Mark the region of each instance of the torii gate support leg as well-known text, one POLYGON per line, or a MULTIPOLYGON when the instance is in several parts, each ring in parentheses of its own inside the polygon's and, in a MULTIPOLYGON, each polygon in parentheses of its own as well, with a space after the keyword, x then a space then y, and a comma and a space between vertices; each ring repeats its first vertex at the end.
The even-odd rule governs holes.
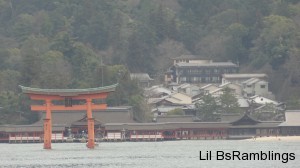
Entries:
POLYGON ((49 135, 50 123, 50 119, 44 119, 44 149, 51 149, 51 137, 49 135))
POLYGON ((91 149, 93 149, 95 147, 94 136, 94 118, 89 118, 88 121, 88 143, 87 147, 91 149))
POLYGON ((52 133, 52 129, 51 112, 51 100, 48 100, 47 98, 46 103, 46 118, 44 120, 44 149, 51 149, 51 145, 52 133))
POLYGON ((91 149, 93 149, 95 147, 94 136, 94 118, 92 118, 92 100, 90 99, 86 99, 87 107, 87 115, 88 125, 87 123, 88 127, 88 142, 87 147, 91 149))

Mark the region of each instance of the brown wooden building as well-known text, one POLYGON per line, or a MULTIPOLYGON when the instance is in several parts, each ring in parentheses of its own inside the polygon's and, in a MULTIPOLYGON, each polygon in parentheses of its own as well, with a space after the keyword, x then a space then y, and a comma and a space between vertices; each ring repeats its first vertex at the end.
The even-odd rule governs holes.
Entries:
MULTIPOLYGON (((121 135, 124 134, 123 139, 126 140, 152 140, 161 139, 165 140, 186 139, 243 139, 264 136, 276 136, 279 134, 279 130, 278 126, 281 122, 266 122, 258 121, 252 118, 249 115, 245 114, 233 121, 221 122, 175 122, 145 123, 110 123, 105 125, 106 134, 120 135, 114 137, 122 137, 121 135)), ((119 140, 117 139, 112 139, 112 136, 110 136, 105 140, 119 140)))
MULTIPOLYGON (((279 125, 282 122, 268 122, 255 120, 247 114, 245 114, 233 120, 229 120, 218 122, 199 122, 187 120, 188 117, 184 117, 180 120, 176 115, 177 122, 172 118, 169 120, 163 117, 163 122, 147 123, 138 123, 133 120, 131 107, 117 107, 113 108, 108 108, 105 110, 94 111, 95 123, 95 136, 96 140, 111 141, 147 141, 170 140, 193 139, 201 139, 205 140, 212 139, 242 139, 267 136, 278 136, 280 133, 280 128, 285 127, 281 131, 283 135, 299 135, 299 131, 291 134, 291 130, 299 130, 299 122, 290 129, 290 125, 285 124, 286 122, 279 125), (285 131, 287 127, 289 131, 285 131)), ((68 138, 77 139, 85 138, 86 130, 86 115, 84 111, 71 112, 57 112, 53 111, 53 122, 52 141, 66 141, 68 138)), ((42 138, 43 131, 42 120, 45 114, 41 112, 41 120, 31 125, 8 125, 0 126, 0 138, 2 142, 38 142, 43 140, 42 138)), ((292 123, 288 116, 287 118, 287 123, 292 123)))
MULTIPOLYGON (((57 142, 66 141, 72 134, 72 138, 81 138, 87 136, 87 117, 85 111, 52 111, 52 123, 53 127, 52 132, 52 141, 57 142)), ((46 112, 40 112, 40 120, 30 125, 4 125, 0 126, 0 142, 12 142, 10 143, 19 142, 42 142, 44 133, 43 126, 43 120, 46 116, 46 112)), ((93 111, 93 116, 95 119, 94 125, 95 131, 101 133, 106 123, 116 123, 120 122, 125 123, 135 123, 132 114, 132 110, 130 106, 126 106, 122 107, 110 107, 104 110, 97 110, 93 111)))

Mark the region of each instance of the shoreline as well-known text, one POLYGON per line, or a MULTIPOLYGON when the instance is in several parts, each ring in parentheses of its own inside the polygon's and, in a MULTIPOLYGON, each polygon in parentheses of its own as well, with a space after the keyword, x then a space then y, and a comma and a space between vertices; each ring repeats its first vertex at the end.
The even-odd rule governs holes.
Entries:
POLYGON ((245 140, 247 141, 299 141, 300 143, 300 136, 274 136, 270 137, 259 137, 248 139, 245 140))

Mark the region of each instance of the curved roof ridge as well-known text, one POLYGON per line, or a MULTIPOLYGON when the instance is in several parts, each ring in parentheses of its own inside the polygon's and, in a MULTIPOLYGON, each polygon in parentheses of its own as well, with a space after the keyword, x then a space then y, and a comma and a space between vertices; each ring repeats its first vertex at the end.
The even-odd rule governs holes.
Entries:
POLYGON ((247 119, 247 118, 251 120, 251 122, 256 123, 261 123, 261 121, 260 121, 256 119, 255 119, 246 112, 244 114, 239 117, 239 118, 234 121, 230 122, 231 124, 235 124, 243 120, 243 119, 247 119))
POLYGON ((107 92, 111 92, 115 91, 115 87, 116 88, 118 84, 119 83, 111 85, 102 87, 91 88, 79 89, 47 89, 35 88, 27 87, 20 85, 18 86, 21 88, 23 93, 36 94, 56 95, 65 96, 72 96, 82 94, 89 94, 107 92))

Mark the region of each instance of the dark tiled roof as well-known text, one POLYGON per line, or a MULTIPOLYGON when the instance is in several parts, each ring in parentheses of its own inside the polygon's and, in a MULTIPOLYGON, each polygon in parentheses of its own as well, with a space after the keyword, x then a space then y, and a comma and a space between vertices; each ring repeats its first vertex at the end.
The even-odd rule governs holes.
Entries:
MULTIPOLYGON (((72 125, 73 126, 87 126, 87 121, 88 123, 87 118, 83 118, 85 119, 82 119, 78 121, 73 122, 72 125)), ((103 123, 95 119, 94 120, 94 125, 97 126, 104 124, 103 123)))
POLYGON ((95 112, 93 113, 93 117, 99 121, 103 122, 104 123, 135 123, 135 120, 134 122, 133 117, 131 111, 116 111, 112 112, 108 111, 101 111, 103 112, 98 111, 100 112, 95 112))
POLYGON ((113 123, 105 124, 105 129, 108 130, 124 130, 122 129, 131 130, 168 130, 173 129, 171 130, 178 129, 199 129, 203 128, 204 129, 217 128, 221 129, 234 128, 276 128, 281 123, 279 122, 263 122, 253 125, 231 125, 230 123, 220 122, 167 122, 163 123, 113 123))
POLYGON ((108 123, 110 124, 105 124, 105 129, 108 130, 124 130, 122 129, 131 130, 163 130, 164 128, 164 124, 156 123, 108 123))
POLYGON ((196 57, 198 56, 194 55, 182 55, 180 56, 175 58, 171 58, 175 60, 182 59, 190 59, 191 61, 191 59, 195 60, 196 59, 200 59, 196 57))
MULTIPOLYGON (((44 131, 42 126, 36 125, 4 125, 6 126, 1 126, 3 130, 3 132, 42 132, 44 131)), ((63 131, 65 130, 65 126, 63 125, 57 126, 59 125, 53 125, 52 127, 52 131, 63 131)))
POLYGON ((231 128, 274 128, 278 127, 278 125, 282 122, 273 121, 275 122, 263 122, 252 125, 233 125, 229 127, 231 128))
MULTIPOLYGON (((103 110, 99 110, 93 111, 93 118, 100 123, 134 123, 135 121, 133 120, 131 108, 132 107, 127 106, 125 107, 108 107, 107 109, 103 110)), ((52 114, 52 124, 64 125, 69 126, 73 124, 79 124, 79 121, 85 119, 86 117, 86 111, 53 111, 52 114)), ((43 120, 45 117, 45 112, 42 112, 42 114, 41 119, 37 122, 32 125, 43 125, 43 120)))
POLYGON ((179 122, 175 123, 175 122, 173 123, 166 123, 167 126, 171 129, 178 128, 176 129, 185 128, 225 128, 229 126, 229 123, 217 122, 179 122))
POLYGON ((171 115, 167 116, 158 116, 156 120, 158 122, 156 123, 171 122, 193 122, 194 120, 194 116, 188 115, 189 116, 175 115, 171 115))
POLYGON ((229 123, 213 122, 170 122, 166 123, 115 123, 105 124, 105 129, 108 130, 120 130, 124 129, 131 130, 162 130, 175 129, 179 129, 192 128, 190 129, 197 128, 225 128, 229 126, 229 123))
POLYGON ((174 66, 181 67, 238 67, 237 65, 231 62, 219 62, 203 63, 190 63, 180 62, 182 63, 178 63, 174 66))
POLYGON ((262 122, 260 121, 259 121, 253 118, 246 113, 245 114, 240 116, 237 120, 230 122, 232 125, 248 125, 246 124, 244 123, 256 124, 262 122))
MULTIPOLYGON (((82 111, 74 111, 76 112, 70 111, 60 111, 62 112, 53 111, 52 114, 52 124, 54 124, 65 125, 70 126, 72 123, 84 118, 86 114, 86 112, 82 111)), ((43 124, 43 119, 45 118, 46 114, 45 112, 42 112, 41 119, 37 122, 32 125, 37 125, 42 126, 43 124)))

